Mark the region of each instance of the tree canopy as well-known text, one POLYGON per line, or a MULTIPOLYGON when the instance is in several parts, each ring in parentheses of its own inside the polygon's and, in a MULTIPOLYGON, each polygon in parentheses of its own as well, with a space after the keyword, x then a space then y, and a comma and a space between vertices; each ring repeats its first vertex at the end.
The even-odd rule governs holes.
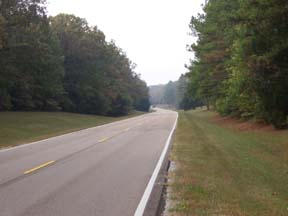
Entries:
POLYGON ((117 47, 114 41, 107 42, 104 33, 95 26, 90 26, 85 19, 73 15, 61 14, 54 17, 47 17, 45 5, 46 0, 2 0, 0 10, 0 110, 59 110, 84 113, 110 115, 124 115, 134 108, 146 112, 150 106, 149 102, 148 89, 145 82, 141 80, 139 75, 134 72, 135 64, 131 62, 121 48, 117 47))
POLYGON ((174 81, 169 81, 167 84, 163 85, 157 85, 151 86, 149 87, 150 97, 150 102, 155 105, 166 104, 172 107, 179 109, 185 109, 183 110, 193 109, 199 106, 200 106, 204 105, 200 101, 191 97, 190 98, 188 86, 189 88, 189 80, 187 76, 182 74, 178 80, 173 82, 174 81))
POLYGON ((208 0, 204 7, 204 13, 192 18, 190 23, 191 33, 199 37, 197 43, 191 45, 190 50, 195 52, 196 59, 190 63, 188 76, 189 78, 189 93, 191 98, 196 98, 208 105, 212 106, 223 115, 231 115, 246 118, 256 118, 273 124, 279 128, 287 127, 288 103, 288 2, 285 0, 237 0, 233 1, 219 0, 208 0))

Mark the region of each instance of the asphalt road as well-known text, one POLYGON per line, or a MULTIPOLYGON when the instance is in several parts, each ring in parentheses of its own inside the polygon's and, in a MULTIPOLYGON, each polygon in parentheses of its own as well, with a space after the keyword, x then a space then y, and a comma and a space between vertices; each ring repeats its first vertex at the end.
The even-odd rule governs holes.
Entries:
POLYGON ((117 122, 64 135, 6 150, 0 151, 0 216, 7 216, 96 216, 125 216, 134 215, 146 189, 149 181, 162 153, 177 117, 177 112, 161 110, 156 112, 117 122))

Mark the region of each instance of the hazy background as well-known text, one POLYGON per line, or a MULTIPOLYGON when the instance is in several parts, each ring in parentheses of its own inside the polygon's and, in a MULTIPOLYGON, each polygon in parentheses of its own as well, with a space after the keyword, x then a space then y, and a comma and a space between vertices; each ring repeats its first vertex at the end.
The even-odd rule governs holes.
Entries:
POLYGON ((184 64, 189 62, 189 58, 193 58, 193 54, 186 51, 186 45, 191 43, 197 39, 188 36, 189 30, 189 23, 192 15, 197 15, 201 10, 201 5, 206 0, 144 0, 141 1, 137 0, 48 0, 48 11, 49 15, 56 15, 59 13, 72 13, 83 18, 86 18, 90 25, 97 25, 105 34, 108 40, 114 39, 117 45, 121 47, 127 54, 130 59, 137 64, 136 72, 141 74, 141 77, 150 85, 162 83, 166 83, 170 80, 177 80, 181 74, 186 72, 184 64))

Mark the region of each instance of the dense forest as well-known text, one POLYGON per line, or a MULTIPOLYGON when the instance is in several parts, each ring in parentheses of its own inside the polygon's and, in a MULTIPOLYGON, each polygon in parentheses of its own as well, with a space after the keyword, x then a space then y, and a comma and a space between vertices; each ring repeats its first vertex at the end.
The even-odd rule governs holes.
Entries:
POLYGON ((198 37, 198 41, 190 46, 190 51, 194 52, 196 57, 188 67, 189 71, 186 75, 189 79, 187 93, 190 98, 200 100, 207 105, 208 108, 211 107, 223 115, 228 115, 248 119, 256 119, 271 123, 278 128, 287 128, 288 104, 288 0, 235 0, 231 1, 223 0, 208 0, 203 8, 204 13, 192 18, 190 23, 191 33, 198 37))
POLYGON ((0 5, 0 110, 50 111, 59 110, 82 113, 108 115, 126 115, 130 110, 135 109, 146 112, 150 107, 148 89, 145 82, 141 80, 139 75, 134 72, 135 66, 128 58, 124 52, 112 42, 107 42, 104 33, 95 26, 89 26, 86 20, 72 15, 60 14, 55 17, 47 17, 46 0, 1 0, 0 5))
POLYGON ((164 104, 175 105, 176 101, 175 95, 177 82, 178 81, 174 82, 170 81, 169 83, 165 84, 155 85, 149 86, 149 90, 150 100, 151 104, 155 105, 164 104), (172 94, 171 93, 170 98, 167 98, 167 93, 169 88, 171 89, 172 87, 173 91, 172 94), (170 102, 167 101, 169 100, 170 102))
POLYGON ((193 109, 197 107, 202 106, 203 104, 200 100, 194 99, 193 98, 189 96, 188 86, 189 80, 187 76, 185 75, 181 75, 179 79, 176 81, 170 81, 166 84, 164 85, 157 85, 149 86, 149 90, 150 100, 151 104, 156 105, 168 105, 172 108, 178 109, 182 109, 186 110, 193 109))

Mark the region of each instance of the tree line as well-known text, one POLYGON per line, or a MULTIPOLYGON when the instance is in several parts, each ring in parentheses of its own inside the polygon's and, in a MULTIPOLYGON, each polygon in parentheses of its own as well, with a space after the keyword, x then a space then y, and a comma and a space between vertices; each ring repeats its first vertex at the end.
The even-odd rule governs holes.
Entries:
POLYGON ((188 93, 190 98, 200 100, 208 106, 213 108, 223 115, 230 115, 247 119, 254 118, 273 124, 277 128, 287 128, 288 104, 288 0, 235 0, 231 1, 223 0, 208 0, 203 8, 205 13, 193 16, 190 23, 191 34, 198 37, 198 41, 190 46, 189 50, 195 52, 195 58, 188 67, 189 72, 186 76, 189 78, 188 87, 188 93))
POLYGON ((59 110, 91 114, 110 115, 114 116, 127 114, 130 110, 135 109, 146 112, 150 108, 148 89, 145 82, 141 80, 139 75, 134 72, 135 64, 131 62, 121 48, 117 47, 113 41, 107 43, 104 33, 95 26, 90 26, 85 19, 73 15, 61 14, 54 17, 47 17, 46 0, 1 0, 0 5, 0 110, 50 111, 59 110))
POLYGON ((182 109, 184 110, 195 109, 196 107, 203 106, 203 103, 200 101, 191 97, 190 97, 188 89, 189 85, 189 80, 187 76, 182 74, 178 80, 176 81, 170 81, 166 84, 150 86, 149 88, 150 100, 151 104, 156 105, 168 105, 176 109, 182 109))

